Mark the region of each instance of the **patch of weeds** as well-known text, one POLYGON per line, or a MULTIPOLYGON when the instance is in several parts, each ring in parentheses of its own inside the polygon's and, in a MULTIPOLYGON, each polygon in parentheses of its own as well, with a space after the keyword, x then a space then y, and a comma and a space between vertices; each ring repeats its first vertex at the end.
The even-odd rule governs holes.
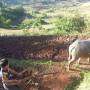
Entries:
POLYGON ((83 80, 80 84, 78 88, 75 90, 89 90, 90 88, 90 71, 86 70, 82 70, 83 76, 84 74, 84 79, 83 80))
POLYGON ((76 76, 72 77, 71 78, 71 83, 64 89, 67 90, 76 90, 77 88, 80 84, 84 77, 84 74, 82 73, 80 73, 80 77, 74 77, 76 76))
POLYGON ((48 65, 48 66, 53 64, 54 62, 50 60, 31 60, 33 59, 25 60, 13 59, 9 59, 9 62, 11 66, 25 68, 30 67, 34 67, 38 65, 48 65))

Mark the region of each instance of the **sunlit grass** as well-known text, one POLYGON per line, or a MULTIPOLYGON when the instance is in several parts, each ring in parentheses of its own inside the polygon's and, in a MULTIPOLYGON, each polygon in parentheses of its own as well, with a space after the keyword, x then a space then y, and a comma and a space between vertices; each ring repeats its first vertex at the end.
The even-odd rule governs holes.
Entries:
POLYGON ((26 60, 22 59, 24 60, 13 59, 9 59, 9 61, 10 65, 18 67, 25 67, 23 68, 28 67, 37 65, 39 65, 37 64, 42 65, 46 64, 49 65, 54 63, 56 63, 50 60, 36 60, 32 59, 26 60))
POLYGON ((85 72, 87 71, 83 72, 84 74, 84 78, 80 85, 79 86, 76 90, 90 90, 90 71, 85 72))
POLYGON ((25 68, 30 67, 34 67, 38 65, 49 65, 47 66, 55 64, 56 65, 57 64, 61 65, 65 65, 66 63, 66 61, 61 62, 57 62, 50 60, 42 60, 44 59, 40 60, 42 59, 39 60, 35 59, 37 60, 31 59, 27 60, 21 59, 23 60, 9 58, 9 62, 11 66, 16 67, 25 68))
POLYGON ((18 35, 22 35, 23 33, 23 31, 22 30, 18 30, 6 29, 0 28, 0 36, 5 36, 3 35, 11 36, 16 35, 14 36, 18 35))
MULTIPOLYGON (((82 17, 82 15, 86 18, 87 18, 89 24, 88 24, 87 28, 84 28, 88 31, 85 31, 82 33, 75 32, 71 33, 68 34, 73 35, 78 35, 83 34, 87 35, 87 32, 89 36, 90 30, 90 12, 89 7, 90 9, 90 3, 86 3, 86 4, 83 5, 83 4, 77 7, 72 7, 64 8, 66 7, 58 8, 54 8, 46 9, 38 11, 40 13, 33 13, 35 14, 34 18, 32 12, 33 10, 31 6, 31 5, 22 6, 25 8, 26 12, 30 14, 32 17, 33 18, 27 18, 23 21, 26 23, 27 23, 33 19, 37 17, 39 17, 43 16, 44 13, 46 16, 44 19, 47 23, 47 24, 41 26, 42 28, 43 29, 35 28, 31 28, 28 30, 29 34, 27 35, 32 36, 33 36, 37 35, 35 36, 39 35, 37 36, 42 35, 56 35, 58 34, 56 29, 55 31, 55 25, 52 23, 59 17, 63 17, 65 16, 70 17, 77 13, 81 15, 82 17), (86 17, 87 15, 88 17, 88 18, 86 17), (83 13, 85 14, 82 14, 83 13)), ((0 28, 0 35, 2 36, 6 35, 11 36, 15 35, 14 36, 26 35, 25 34, 23 31, 25 30, 19 30, 5 29, 0 28)), ((62 32, 59 32, 59 35, 64 34, 64 35, 68 33, 66 33, 61 31, 62 32)))

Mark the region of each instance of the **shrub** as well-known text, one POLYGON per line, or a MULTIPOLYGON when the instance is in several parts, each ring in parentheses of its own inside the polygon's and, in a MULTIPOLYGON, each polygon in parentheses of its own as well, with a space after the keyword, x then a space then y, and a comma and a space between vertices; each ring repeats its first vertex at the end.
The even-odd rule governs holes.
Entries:
POLYGON ((85 17, 78 16, 80 15, 76 15, 72 17, 65 17, 59 18, 54 22, 55 26, 56 30, 57 28, 57 33, 71 33, 77 31, 77 32, 81 32, 85 29, 86 25, 84 18, 85 17))
POLYGON ((20 29, 28 29, 32 26, 33 22, 33 19, 26 19, 17 27, 20 29))
POLYGON ((8 19, 8 18, 12 20, 12 21, 17 19, 21 19, 25 14, 24 9, 21 7, 17 7, 13 9, 9 8, 3 8, 2 11, 2 16, 3 16, 8 19))
POLYGON ((19 26, 20 29, 30 29, 32 27, 33 28, 37 28, 41 29, 42 28, 42 24, 46 24, 46 23, 43 19, 42 17, 38 17, 34 19, 29 19, 31 20, 28 19, 22 22, 19 26))
POLYGON ((2 16, 0 16, 0 27, 9 28, 10 28, 11 22, 11 20, 10 19, 6 19, 2 16))
POLYGON ((5 8, 1 8, 0 23, 1 21, 0 25, 1 23, 0 27, 7 28, 5 27, 10 27, 14 25, 14 26, 19 24, 20 23, 21 23, 24 18, 25 14, 24 9, 21 7, 17 7, 14 9, 9 8, 7 7, 3 7, 5 8))
POLYGON ((43 19, 42 17, 37 17, 34 21, 32 25, 32 27, 40 27, 41 25, 46 23, 43 19))

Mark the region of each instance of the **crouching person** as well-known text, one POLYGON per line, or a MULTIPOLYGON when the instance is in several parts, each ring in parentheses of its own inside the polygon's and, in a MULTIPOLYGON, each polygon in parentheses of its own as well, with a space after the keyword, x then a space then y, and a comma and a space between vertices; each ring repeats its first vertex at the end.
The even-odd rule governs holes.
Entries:
MULTIPOLYGON (((7 59, 4 59, 0 60, 1 65, 0 76, 0 83, 3 83, 2 84, 2 86, 4 90, 23 90, 23 89, 21 86, 20 88, 21 80, 19 80, 13 79, 11 73, 17 76, 17 77, 21 77, 21 73, 18 73, 9 67, 9 64, 7 59)), ((1 90, 1 89, 0 88, 0 90, 1 90)), ((0 84, 0 85, 1 85, 1 84, 0 84)))

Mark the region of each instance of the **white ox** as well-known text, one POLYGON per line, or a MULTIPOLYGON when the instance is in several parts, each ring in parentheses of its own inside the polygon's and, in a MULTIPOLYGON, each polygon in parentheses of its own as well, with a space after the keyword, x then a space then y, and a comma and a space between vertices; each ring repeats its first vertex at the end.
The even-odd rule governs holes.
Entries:
POLYGON ((72 43, 69 47, 69 55, 68 62, 69 60, 68 65, 68 69, 69 71, 70 64, 77 60, 78 65, 81 57, 85 57, 89 58, 87 59, 89 63, 90 51, 90 38, 86 40, 77 40, 72 43))

